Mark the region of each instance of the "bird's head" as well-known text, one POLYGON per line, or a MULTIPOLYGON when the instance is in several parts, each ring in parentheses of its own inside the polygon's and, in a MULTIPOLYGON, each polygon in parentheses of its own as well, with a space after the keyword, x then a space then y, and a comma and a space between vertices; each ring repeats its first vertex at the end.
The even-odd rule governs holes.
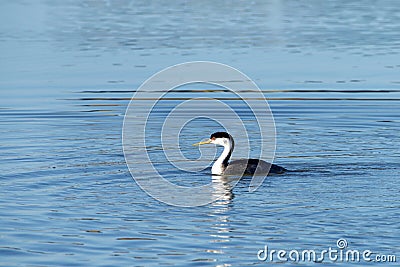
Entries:
POLYGON ((233 139, 231 135, 226 132, 216 132, 212 134, 208 140, 199 142, 194 144, 193 145, 193 146, 197 146, 205 144, 213 144, 223 146, 233 145, 233 139))

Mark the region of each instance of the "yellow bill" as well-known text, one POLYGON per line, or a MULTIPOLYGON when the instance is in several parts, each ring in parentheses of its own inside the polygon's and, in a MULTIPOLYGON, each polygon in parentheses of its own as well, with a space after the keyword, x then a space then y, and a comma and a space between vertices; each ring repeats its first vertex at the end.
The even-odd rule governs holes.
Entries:
POLYGON ((194 144, 193 145, 193 146, 197 146, 205 144, 207 144, 211 143, 211 139, 207 139, 209 140, 199 142, 194 144))

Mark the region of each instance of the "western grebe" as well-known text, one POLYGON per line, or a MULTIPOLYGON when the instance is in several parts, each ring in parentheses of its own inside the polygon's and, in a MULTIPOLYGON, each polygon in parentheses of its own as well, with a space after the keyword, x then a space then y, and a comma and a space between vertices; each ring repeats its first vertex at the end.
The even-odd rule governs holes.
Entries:
POLYGON ((213 144, 223 146, 224 150, 220 156, 215 162, 212 167, 212 174, 215 175, 267 175, 268 173, 281 174, 288 170, 277 165, 269 163, 265 161, 257 159, 242 159, 228 162, 232 154, 234 147, 234 142, 233 137, 229 134, 225 132, 217 132, 212 134, 209 140, 200 142, 192 145, 197 146, 204 144, 213 144))

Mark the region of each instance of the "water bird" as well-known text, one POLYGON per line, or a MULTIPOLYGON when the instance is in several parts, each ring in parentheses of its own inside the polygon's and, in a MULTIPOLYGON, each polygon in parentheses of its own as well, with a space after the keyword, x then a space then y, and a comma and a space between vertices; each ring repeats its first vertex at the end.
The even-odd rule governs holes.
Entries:
POLYGON ((219 145, 225 147, 222 153, 219 157, 214 163, 212 167, 212 174, 215 175, 266 175, 270 173, 277 174, 281 174, 287 171, 286 169, 280 166, 258 159, 241 159, 229 162, 231 156, 234 148, 234 140, 232 136, 226 132, 216 132, 211 135, 209 139, 205 141, 203 141, 193 144, 193 146, 197 146, 205 144, 212 144, 219 145))

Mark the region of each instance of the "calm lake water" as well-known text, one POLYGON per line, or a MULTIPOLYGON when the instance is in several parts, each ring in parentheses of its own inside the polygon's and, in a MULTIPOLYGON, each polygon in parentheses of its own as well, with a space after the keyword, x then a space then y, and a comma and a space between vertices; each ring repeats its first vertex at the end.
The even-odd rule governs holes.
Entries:
MULTIPOLYGON (((269 249, 300 250, 337 248, 336 240, 346 238, 349 250, 372 250, 373 255, 395 255, 400 262, 400 189, 399 182, 400 134, 400 6, 397 1, 260 1, 244 2, 214 1, 161 3, 157 1, 0 1, 0 131, 1 135, 0 196, 0 266, 262 266, 272 262, 258 260, 256 253, 267 245, 269 249), (255 81, 268 99, 275 119, 277 136, 276 163, 294 171, 283 175, 268 177, 257 191, 248 193, 249 180, 243 179, 232 190, 225 184, 226 197, 202 207, 182 208, 166 205, 148 196, 133 180, 125 163, 121 137, 124 114, 130 99, 138 86, 157 71, 174 64, 196 60, 216 61, 238 68, 255 81)), ((181 151, 189 159, 197 159, 200 151, 190 146, 221 128, 208 120, 198 120, 182 130, 181 151)), ((159 171, 176 182, 187 186, 208 183, 213 179, 206 171, 188 174, 173 168, 162 160, 159 171)), ((194 95, 189 89, 177 95, 159 110, 160 114, 194 95)), ((224 92, 208 90, 203 97, 222 98, 224 92)), ((332 262, 327 257, 324 266, 351 265, 356 263, 332 262)), ((148 145, 158 154, 163 151, 155 140, 148 145)), ((315 263, 290 261, 285 265, 308 266, 315 263)), ((137 162, 137 173, 147 173, 141 162, 137 162)), ((240 110, 242 118, 251 120, 246 110, 240 110)), ((384 266, 390 263, 371 262, 362 264, 384 266)), ((239 158, 243 155, 239 147, 232 157, 239 158)), ((148 129, 150 134, 158 135, 156 127, 148 129)), ((235 106, 235 98, 227 102, 235 106)), ((250 154, 259 149, 253 146, 250 154)))

